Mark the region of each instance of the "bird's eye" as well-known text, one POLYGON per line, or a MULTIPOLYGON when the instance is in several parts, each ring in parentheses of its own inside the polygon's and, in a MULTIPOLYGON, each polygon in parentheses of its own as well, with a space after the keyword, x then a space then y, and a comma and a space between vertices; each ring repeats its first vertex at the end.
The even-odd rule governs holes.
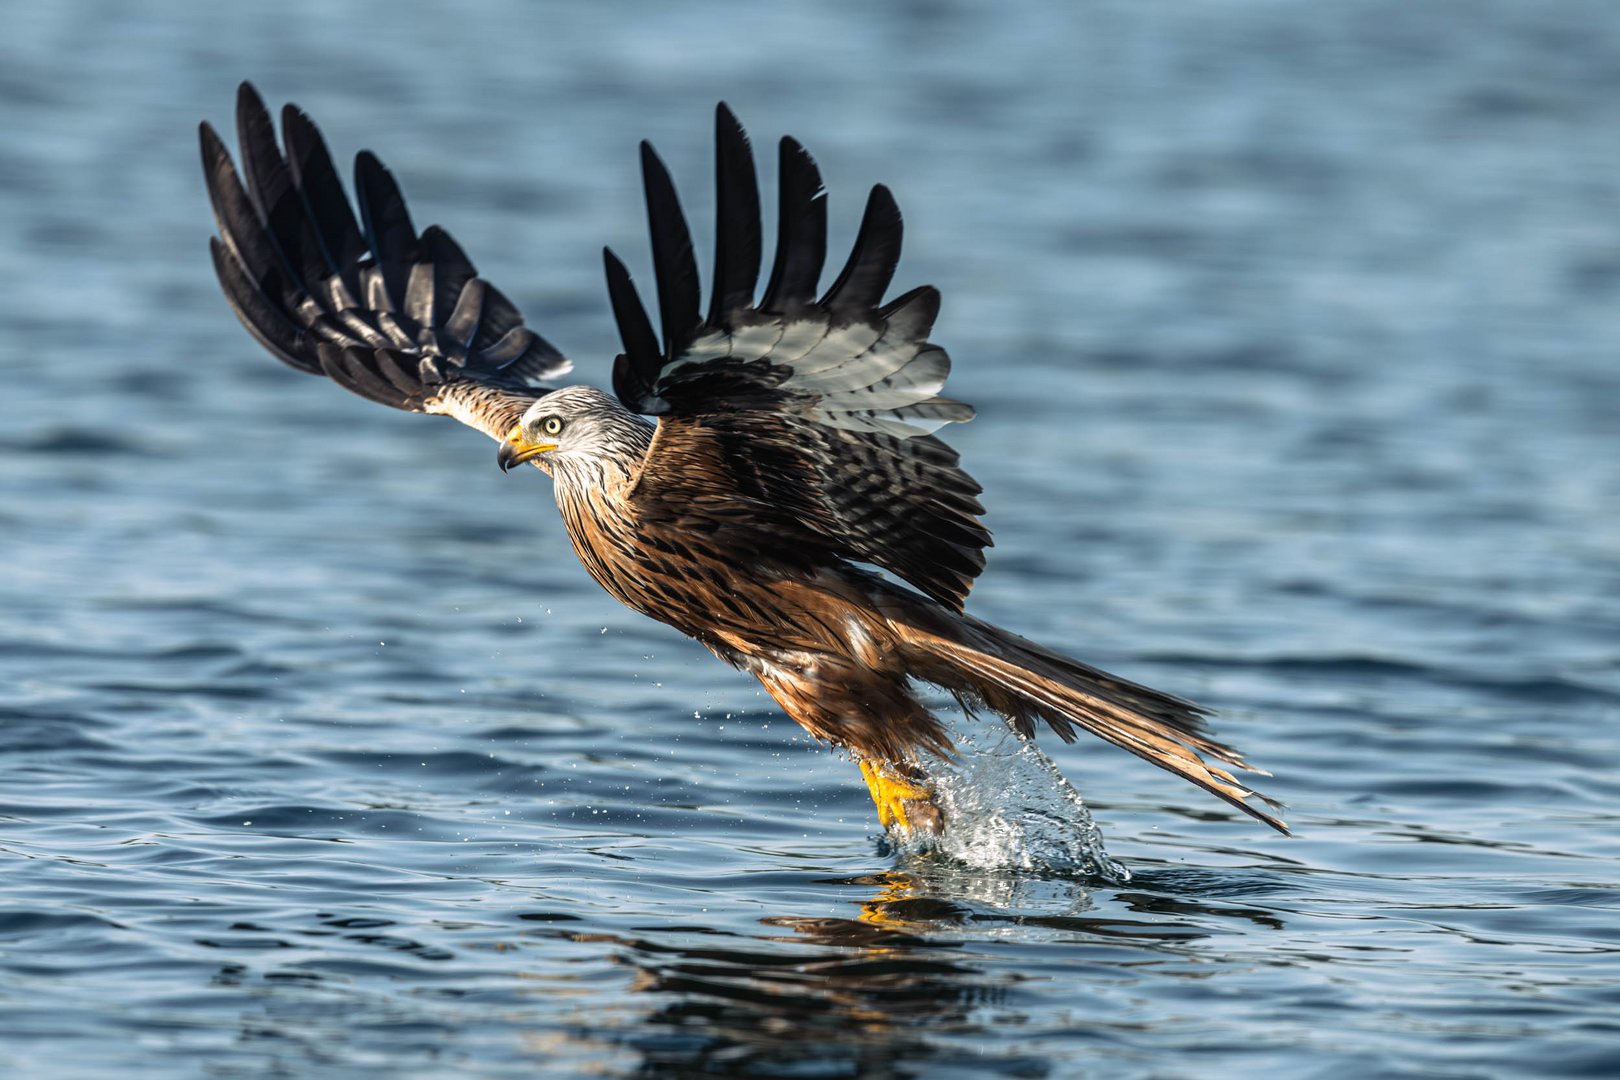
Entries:
POLYGON ((542 430, 546 435, 553 436, 559 435, 564 426, 563 420, 558 417, 552 416, 543 420, 541 426, 542 430))

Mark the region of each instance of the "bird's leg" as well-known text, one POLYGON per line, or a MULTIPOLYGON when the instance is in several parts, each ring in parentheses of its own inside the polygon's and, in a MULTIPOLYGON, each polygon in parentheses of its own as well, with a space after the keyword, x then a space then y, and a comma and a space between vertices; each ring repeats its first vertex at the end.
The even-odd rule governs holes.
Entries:
POLYGON ((922 773, 913 766, 901 763, 863 760, 858 762, 868 785, 882 825, 891 829, 897 827, 937 835, 943 831, 944 821, 942 810, 934 800, 932 791, 922 773))

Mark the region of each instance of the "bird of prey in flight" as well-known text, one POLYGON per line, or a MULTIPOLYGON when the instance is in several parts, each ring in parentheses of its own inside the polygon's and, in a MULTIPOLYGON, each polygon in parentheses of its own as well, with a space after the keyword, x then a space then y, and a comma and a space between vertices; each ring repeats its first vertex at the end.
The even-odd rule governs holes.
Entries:
POLYGON ((966 614, 961 609, 990 544, 974 482, 935 430, 973 417, 971 407, 940 396, 951 362, 929 338, 940 294, 925 286, 885 299, 901 252, 902 218, 887 187, 873 187, 848 261, 825 291, 818 286, 826 254, 827 202, 817 164, 795 139, 780 141, 775 258, 762 293, 762 214, 751 145, 737 119, 723 103, 716 116, 717 226, 712 285, 706 312, 691 237, 667 169, 647 142, 640 147, 660 324, 651 321, 621 260, 605 251, 607 290, 624 348, 612 367, 613 396, 586 385, 552 387, 572 367, 437 225, 418 233, 392 174, 368 151, 356 157, 352 208, 318 127, 295 105, 283 109, 281 143, 260 95, 244 82, 236 101, 241 171, 213 127, 201 124, 201 157, 219 234, 210 247, 223 292, 248 330, 281 361, 392 408, 451 416, 498 441, 502 469, 529 462, 548 474, 573 548, 591 576, 619 601, 694 638, 727 663, 753 674, 795 722, 857 760, 886 828, 937 834, 945 824, 922 764, 952 750, 944 729, 915 693, 919 683, 947 690, 965 710, 990 709, 1027 738, 1041 721, 1067 742, 1083 729, 1183 778, 1283 832, 1283 822, 1250 800, 1273 804, 1207 758, 1254 772, 1235 751, 1208 735, 1198 705, 1111 675, 966 614))

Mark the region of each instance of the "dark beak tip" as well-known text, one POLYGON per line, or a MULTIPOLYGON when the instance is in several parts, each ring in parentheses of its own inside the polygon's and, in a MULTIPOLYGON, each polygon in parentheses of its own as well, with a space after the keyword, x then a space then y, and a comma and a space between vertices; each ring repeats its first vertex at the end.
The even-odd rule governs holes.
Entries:
POLYGON ((531 461, 540 456, 545 447, 537 447, 519 442, 503 441, 498 452, 497 461, 503 472, 510 472, 513 468, 531 461))

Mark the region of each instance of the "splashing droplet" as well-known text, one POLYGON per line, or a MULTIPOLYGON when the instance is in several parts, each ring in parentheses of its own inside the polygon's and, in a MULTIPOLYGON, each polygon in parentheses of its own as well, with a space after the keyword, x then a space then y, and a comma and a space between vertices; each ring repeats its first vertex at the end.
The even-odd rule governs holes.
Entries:
POLYGON ((952 759, 926 758, 920 765, 944 815, 945 829, 939 837, 916 833, 890 837, 903 854, 938 853, 975 868, 1057 870, 1080 873, 1119 883, 1129 881, 1130 871, 1107 854, 1101 833, 1078 792, 1033 740, 1022 738, 996 718, 944 717, 944 722, 958 754, 952 759))

